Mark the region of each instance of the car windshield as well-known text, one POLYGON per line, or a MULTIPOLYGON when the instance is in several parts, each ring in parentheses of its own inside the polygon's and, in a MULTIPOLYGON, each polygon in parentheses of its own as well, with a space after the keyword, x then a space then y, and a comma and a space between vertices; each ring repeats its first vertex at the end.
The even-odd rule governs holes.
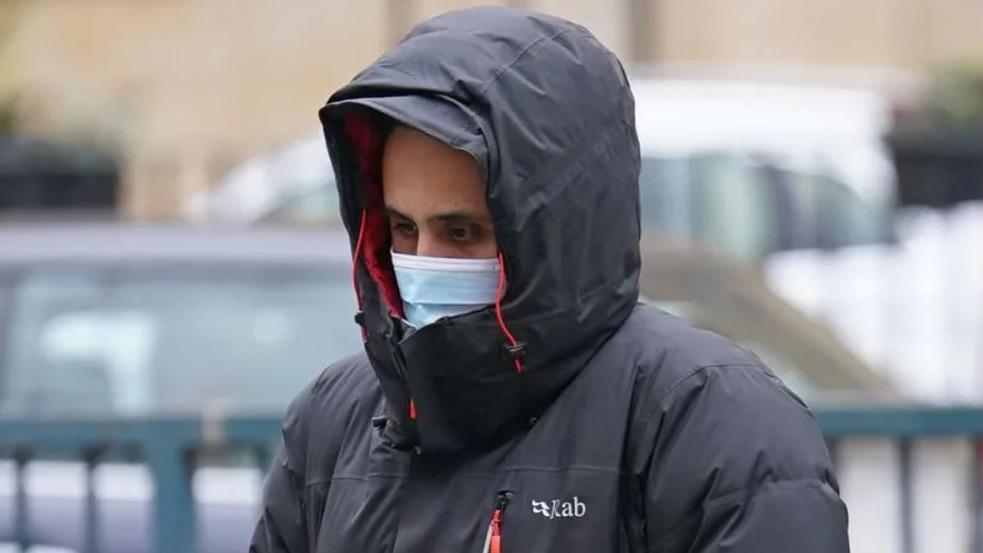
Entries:
POLYGON ((14 287, 9 302, 7 342, 0 345, 0 413, 6 416, 39 416, 64 414, 137 415, 198 411, 210 408, 244 412, 280 412, 290 399, 329 362, 360 349, 360 338, 351 317, 355 308, 350 283, 343 271, 285 268, 260 269, 250 266, 233 270, 176 273, 169 269, 125 272, 102 270, 39 270, 26 273, 14 287))

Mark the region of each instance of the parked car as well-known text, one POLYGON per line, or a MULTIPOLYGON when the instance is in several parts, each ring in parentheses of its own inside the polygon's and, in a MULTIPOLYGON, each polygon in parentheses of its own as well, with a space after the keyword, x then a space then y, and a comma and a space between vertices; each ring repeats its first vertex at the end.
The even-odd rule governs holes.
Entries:
MULTIPOLYGON (((355 309, 350 277, 350 254, 347 236, 333 232, 271 229, 228 230, 169 227, 130 227, 106 224, 70 225, 7 225, 0 225, 0 412, 4 419, 148 417, 215 412, 280 416, 287 402, 331 360, 360 349, 361 341, 352 317, 355 309)), ((261 474, 252 466, 206 467, 195 474, 202 553, 245 552, 256 516, 261 474)), ((79 463, 39 461, 28 463, 26 479, 33 542, 80 550, 84 467, 79 463)), ((149 519, 153 485, 147 470, 141 465, 111 463, 99 467, 96 479, 106 553, 139 553, 147 550, 150 534, 149 519)), ((0 543, 13 541, 13 464, 0 462, 0 543)))

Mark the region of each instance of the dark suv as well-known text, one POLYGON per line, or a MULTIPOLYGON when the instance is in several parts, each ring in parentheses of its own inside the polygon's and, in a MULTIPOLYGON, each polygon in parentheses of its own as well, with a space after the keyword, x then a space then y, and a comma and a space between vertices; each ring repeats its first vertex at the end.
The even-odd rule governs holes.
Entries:
MULTIPOLYGON (((0 225, 0 419, 150 417, 215 412, 279 417, 288 401, 330 361, 360 349, 350 275, 350 251, 346 235, 337 232, 277 229, 205 229, 104 224, 18 225, 0 225)), ((199 550, 206 553, 245 552, 257 512, 261 476, 257 467, 241 466, 205 467, 195 472, 194 489, 198 505, 199 550)), ((25 475, 32 543, 82 550, 83 466, 77 462, 38 461, 29 463, 25 475)), ((97 492, 105 553, 138 553, 149 549, 149 512, 154 485, 145 466, 111 462, 98 468, 97 492)), ((0 460, 0 544, 13 541, 13 463, 0 460)))

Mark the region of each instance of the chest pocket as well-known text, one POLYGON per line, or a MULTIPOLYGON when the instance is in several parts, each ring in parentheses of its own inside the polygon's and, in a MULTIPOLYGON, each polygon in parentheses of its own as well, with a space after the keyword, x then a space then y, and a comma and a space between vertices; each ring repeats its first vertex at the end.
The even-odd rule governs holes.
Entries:
POLYGON ((628 471, 622 464, 626 451, 634 377, 634 371, 615 350, 604 348, 562 393, 514 448, 498 469, 502 476, 498 489, 511 491, 510 501, 499 526, 501 551, 488 553, 628 553, 634 541, 632 528, 641 528, 637 521, 641 518, 626 484, 628 471))
POLYGON ((556 471, 536 470, 518 470, 510 475, 508 489, 498 492, 481 553, 522 553, 534 551, 538 553, 622 553, 627 542, 623 531, 617 471, 575 467, 556 471))

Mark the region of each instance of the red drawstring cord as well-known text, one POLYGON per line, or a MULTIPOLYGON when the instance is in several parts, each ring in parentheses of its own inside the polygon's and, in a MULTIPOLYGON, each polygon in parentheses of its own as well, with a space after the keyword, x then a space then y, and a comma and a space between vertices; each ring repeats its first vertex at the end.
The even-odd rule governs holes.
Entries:
MULTIPOLYGON (((357 272, 361 254, 366 225, 366 209, 361 209, 359 229, 353 256, 352 281, 355 293, 358 312, 361 316, 363 306, 358 279, 357 272)), ((363 341, 367 341, 368 337, 364 323, 360 324, 363 341)))
MULTIPOLYGON (((498 256, 500 266, 498 286, 495 305, 495 309, 497 321, 500 328, 508 340, 511 347, 515 348, 519 346, 518 341, 510 331, 507 326, 502 315, 502 310, 501 303, 503 298, 505 286, 505 276, 506 270, 504 256, 503 252, 499 251, 498 256)), ((516 372, 521 373, 523 369, 522 363, 519 357, 514 357, 516 372)))
MULTIPOLYGON (((362 314, 363 305, 357 275, 358 265, 362 251, 366 225, 366 211, 364 208, 361 212, 358 235, 353 256, 353 267, 352 274, 353 286, 355 291, 357 307, 359 314, 362 314)), ((409 401, 408 410, 409 420, 416 421, 416 408, 415 403, 412 398, 409 401)), ((363 341, 368 340, 367 330, 362 322, 361 329, 363 341)))
POLYGON ((495 509, 491 523, 491 534, 488 552, 491 553, 501 553, 501 517, 502 513, 501 509, 495 509))

